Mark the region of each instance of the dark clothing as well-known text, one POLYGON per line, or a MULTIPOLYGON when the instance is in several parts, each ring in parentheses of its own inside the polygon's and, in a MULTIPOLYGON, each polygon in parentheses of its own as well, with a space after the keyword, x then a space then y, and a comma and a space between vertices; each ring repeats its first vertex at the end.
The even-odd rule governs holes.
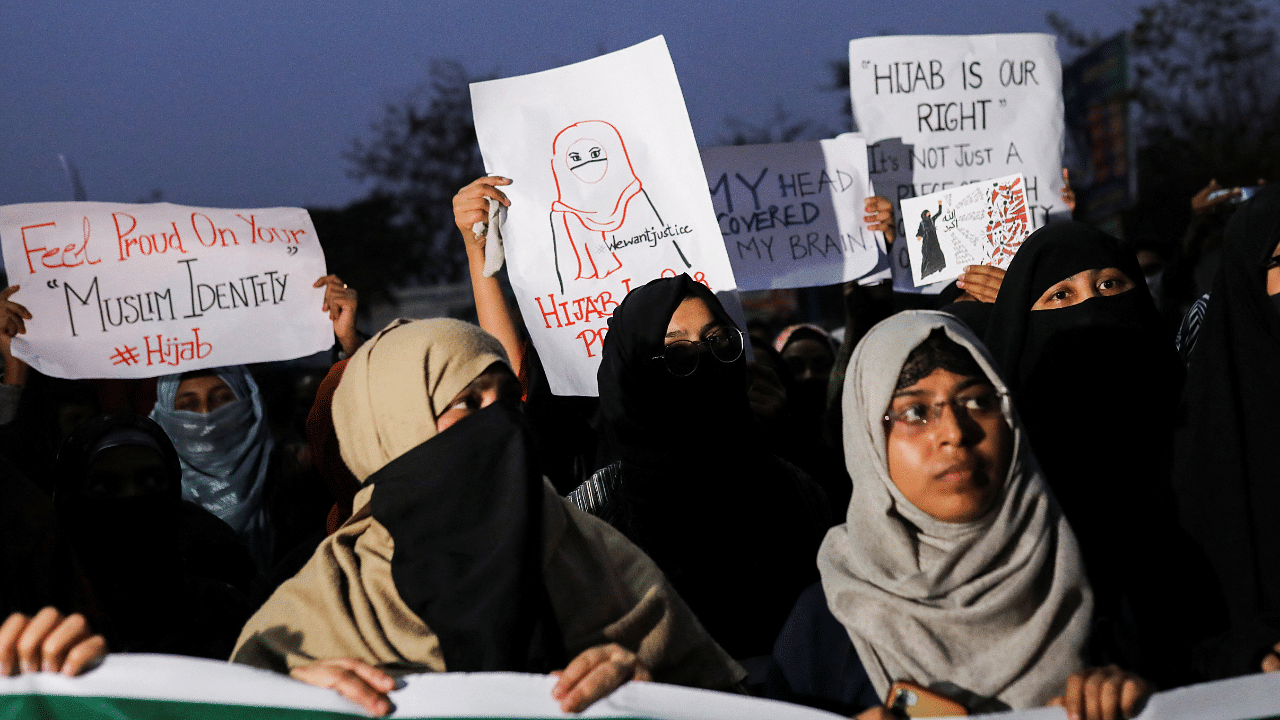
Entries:
POLYGON ((0 454, 0 618, 15 612, 32 615, 45 606, 54 606, 64 613, 80 612, 89 616, 91 627, 98 618, 87 578, 74 558, 68 541, 58 527, 52 502, 48 495, 26 480, 17 468, 0 454))
POLYGON ((924 214, 915 235, 921 239, 922 245, 921 268, 920 272, 921 278, 927 277, 944 269, 947 264, 937 235, 935 224, 935 218, 924 214))
POLYGON ((1164 686, 1189 681, 1187 639, 1197 635, 1194 592, 1197 574, 1205 572, 1177 525, 1170 483, 1173 436, 1182 365, 1147 289, 1136 259, 1112 237, 1081 223, 1064 222, 1043 227, 1028 238, 1010 264, 989 319, 985 341, 1014 391, 1014 400, 1050 486, 1077 535, 1095 600, 1095 625, 1090 653, 1098 662, 1116 662, 1164 686), (1031 311, 1031 307, 1051 286, 1084 270, 1118 268, 1133 282, 1133 288, 1116 295, 1094 297, 1069 307, 1031 311), (1187 599, 1187 606, 1167 602, 1174 596, 1187 599))
POLYGON ((395 545, 390 567, 396 591, 408 607, 438 635, 446 667, 453 672, 512 671, 543 673, 564 667, 567 657, 542 576, 542 526, 543 480, 534 462, 532 435, 520 415, 507 405, 496 403, 477 412, 387 464, 364 482, 375 487, 369 504, 374 519, 387 529, 395 545))
POLYGON ((1176 340, 1176 345, 1180 356, 1185 364, 1189 366, 1191 355, 1197 343, 1211 295, 1206 293, 1195 301, 1187 311, 1179 325, 1176 340))
POLYGON ((850 717, 882 702, 845 629, 829 610, 821 583, 815 583, 802 593, 779 635, 770 659, 768 674, 763 693, 766 697, 806 705, 850 717))
POLYGON ((946 312, 960 319, 978 336, 984 336, 988 329, 994 304, 976 301, 961 301, 953 302, 943 305, 939 308, 942 312, 946 312))
POLYGON ((757 437, 746 394, 744 358, 725 363, 704 352, 694 372, 683 378, 670 373, 661 359, 666 329, 676 309, 687 296, 701 299, 720 322, 732 327, 732 321, 712 292, 684 275, 651 282, 630 292, 613 312, 598 375, 603 438, 621 464, 621 487, 626 502, 616 526, 653 559, 720 645, 734 657, 766 656, 798 594, 817 578, 816 552, 829 523, 829 510, 814 511, 807 496, 782 472, 757 437))
POLYGON ((1228 605, 1229 628, 1206 659, 1206 670, 1215 677, 1257 672, 1262 653, 1280 638, 1280 477, 1275 447, 1280 434, 1280 314, 1267 292, 1265 267, 1280 239, 1280 188, 1268 187, 1238 209, 1228 225, 1220 265, 1190 361, 1181 412, 1184 424, 1178 431, 1174 480, 1181 520, 1213 565, 1217 582, 1228 605))
POLYGON ((115 651, 171 653, 221 659, 227 657, 250 610, 244 590, 254 572, 252 560, 230 527, 198 506, 181 500, 181 473, 176 452, 159 425, 146 418, 124 414, 96 418, 81 425, 65 441, 57 459, 56 513, 101 605, 105 621, 94 628, 103 633, 115 651), (128 448, 158 457, 159 465, 145 463, 136 452, 129 460, 98 461, 109 450, 128 448))

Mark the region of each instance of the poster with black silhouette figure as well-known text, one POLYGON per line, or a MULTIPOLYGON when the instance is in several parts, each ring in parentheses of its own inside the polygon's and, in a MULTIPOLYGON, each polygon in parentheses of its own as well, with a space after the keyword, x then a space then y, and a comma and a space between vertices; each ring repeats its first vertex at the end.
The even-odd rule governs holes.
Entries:
POLYGON ((512 179, 501 189, 511 201, 501 231, 507 271, 524 324, 546 371, 553 394, 597 396, 596 373, 611 314, 630 290, 656 278, 687 274, 719 295, 731 314, 741 317, 734 274, 726 252, 679 84, 664 40, 659 37, 629 48, 544 72, 471 84, 471 92, 477 137, 487 173, 512 179))
POLYGON ((952 280, 961 273, 965 265, 982 264, 1005 268, 1029 233, 1031 228, 1024 177, 1017 174, 968 184, 916 198, 904 198, 901 202, 902 211, 916 224, 914 233, 908 232, 906 239, 912 280, 917 286, 952 280))

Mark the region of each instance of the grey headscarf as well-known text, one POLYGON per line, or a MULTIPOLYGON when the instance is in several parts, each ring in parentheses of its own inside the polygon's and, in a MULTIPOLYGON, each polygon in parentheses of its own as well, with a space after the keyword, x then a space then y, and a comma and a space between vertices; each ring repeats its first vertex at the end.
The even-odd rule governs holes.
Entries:
POLYGON ((200 413, 175 409, 174 404, 182 376, 178 374, 163 376, 157 381, 157 402, 150 416, 162 427, 174 444, 182 463, 182 499, 198 504, 224 521, 245 541, 261 571, 273 564, 274 533, 267 519, 264 495, 274 444, 267 422, 264 401, 255 381, 244 366, 227 366, 212 369, 234 393, 237 399, 209 413, 200 413))
POLYGON ((906 358, 937 327, 970 352, 997 390, 1007 390, 984 346, 959 320, 938 311, 902 312, 874 326, 854 351, 843 389, 844 445, 853 491, 846 523, 829 530, 817 559, 829 608, 845 627, 880 696, 897 680, 910 680, 928 687, 944 682, 1017 709, 1039 706, 1065 691, 1065 679, 1080 667, 1091 620, 1092 598, 1073 533, 1047 487, 1007 395, 1003 412, 1013 431, 1012 459, 999 501, 981 520, 952 524, 931 517, 907 501, 889 477, 884 417, 906 358))

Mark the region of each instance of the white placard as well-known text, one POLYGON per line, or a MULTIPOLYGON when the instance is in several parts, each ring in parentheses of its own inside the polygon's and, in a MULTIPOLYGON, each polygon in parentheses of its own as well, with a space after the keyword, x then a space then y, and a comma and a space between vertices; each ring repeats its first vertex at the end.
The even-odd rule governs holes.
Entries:
MULTIPOLYGON (((1068 212, 1060 196, 1062 184, 1063 102, 1061 91, 1061 67, 1052 35, 1043 34, 1003 34, 970 36, 887 36, 853 40, 849 45, 851 98, 855 122, 869 144, 869 175, 879 193, 893 200, 930 194, 967 183, 1018 173, 1024 175, 1031 230, 1046 224, 1049 215, 1068 212)), ((895 289, 907 290, 913 287, 905 257, 895 246, 895 289)), ((900 236, 914 237, 916 218, 908 218, 899 207, 900 236)))
POLYGON ((812 142, 702 148, 702 159, 725 246, 740 290, 779 289, 831 285, 861 278, 875 270, 886 250, 882 234, 868 231, 863 220, 865 198, 872 195, 868 179, 866 144, 861 138, 844 137, 812 142))
POLYGON ((307 211, 298 208, 218 209, 174 205, 89 202, 57 202, 0 206, 0 236, 9 282, 22 287, 11 299, 25 306, 34 316, 11 344, 14 355, 45 375, 63 378, 142 378, 226 365, 292 359, 330 348, 333 342, 332 325, 321 309, 324 290, 311 284, 326 273, 323 253, 307 211))
POLYGON ((731 313, 740 314, 733 273, 726 255, 685 105, 665 41, 660 37, 580 63, 535 74, 471 84, 476 131, 487 172, 514 180, 502 189, 512 201, 502 230, 510 280, 526 325, 548 375, 552 393, 597 396, 596 374, 609 317, 628 291, 656 278, 686 273, 718 294, 731 313))
MULTIPOLYGON (((332 690, 308 685, 280 674, 225 662, 170 655, 110 654, 100 667, 76 679, 49 672, 0 678, 0 709, 5 717, 82 718, 91 710, 104 717, 181 717, 193 720, 284 716, 264 709, 284 708, 291 718, 368 717, 359 707, 332 690)), ((406 676, 389 695, 394 709, 389 718, 493 718, 497 719, 648 718, 655 720, 838 720, 835 714, 789 703, 651 682, 629 682, 580 713, 564 714, 550 696, 556 677, 515 673, 431 673, 406 676)), ((1280 715, 1280 673, 1252 675, 1155 693, 1135 720, 1250 720, 1280 715)), ((976 716, 1004 720, 1067 720, 1066 711, 1058 706, 976 716)))
POLYGON ((912 279, 916 286, 955 279, 967 264, 989 265, 1005 269, 1028 235, 1029 221, 1024 180, 1020 173, 953 188, 921 197, 902 199, 901 206, 908 231, 904 239, 909 251, 912 279))

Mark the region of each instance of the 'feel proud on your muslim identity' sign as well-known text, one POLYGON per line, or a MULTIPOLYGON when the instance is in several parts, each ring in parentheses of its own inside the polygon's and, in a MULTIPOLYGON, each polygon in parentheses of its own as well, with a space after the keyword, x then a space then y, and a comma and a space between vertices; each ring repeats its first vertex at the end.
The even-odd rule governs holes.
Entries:
MULTIPOLYGON (((938 192, 957 186, 1015 174, 1023 175, 1030 231, 1045 225, 1050 214, 1068 211, 1060 196, 1062 184, 1063 102, 1061 91, 1061 66, 1051 34, 997 34, 969 36, 891 36, 856 39, 850 43, 850 85, 854 118, 869 146, 869 173, 878 193, 894 201, 938 192)), ((905 245, 896 244, 891 255, 896 289, 915 292, 905 245)), ((921 217, 906 217, 898 207, 899 237, 912 237, 921 217)))
POLYGON ((596 372, 611 313, 631 289, 657 278, 686 273, 719 295, 731 313, 738 312, 735 278, 725 251, 680 87, 664 40, 660 36, 635 46, 572 65, 534 74, 471 84, 471 91, 477 135, 487 171, 514 180, 502 188, 512 202, 502 232, 509 277, 526 326, 546 370, 552 392, 562 395, 597 395, 596 372))
POLYGON ((868 231, 863 220, 865 198, 872 195, 868 178, 866 144, 861 138, 843 136, 833 139, 809 142, 703 148, 703 163, 724 242, 740 290, 761 290, 831 285, 859 279, 876 269, 885 249, 882 233, 868 231))
POLYGON ((11 299, 25 306, 34 316, 11 344, 14 355, 42 373, 60 378, 141 378, 226 365, 289 359, 327 349, 333 341, 331 324, 321 309, 324 290, 311 285, 326 272, 323 254, 307 211, 295 208, 239 210, 187 207, 164 203, 55 202, 0 206, 0 240, 10 283, 22 287, 11 299))

